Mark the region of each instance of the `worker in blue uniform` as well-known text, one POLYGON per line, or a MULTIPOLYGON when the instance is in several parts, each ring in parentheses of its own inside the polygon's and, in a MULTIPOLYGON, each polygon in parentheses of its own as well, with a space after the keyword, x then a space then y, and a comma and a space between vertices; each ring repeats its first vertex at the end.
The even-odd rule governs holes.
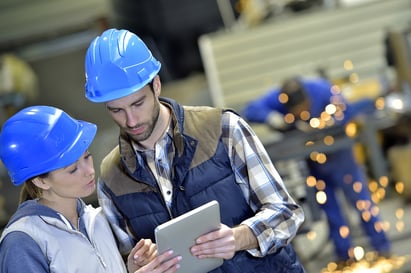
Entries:
MULTIPOLYGON (((360 114, 371 114, 375 111, 374 101, 370 99, 364 99, 349 104, 333 85, 327 80, 321 78, 317 79, 311 79, 299 77, 294 77, 284 81, 280 88, 273 89, 261 97, 247 104, 243 110, 243 116, 251 122, 265 123, 278 130, 286 130, 292 127, 304 131, 316 130, 309 123, 315 121, 319 124, 329 124, 325 126, 343 126, 360 114)), ((373 212, 374 205, 368 188, 366 176, 361 165, 357 163, 353 151, 353 147, 345 147, 326 154, 326 162, 320 163, 307 157, 307 162, 311 175, 315 177, 317 181, 321 180, 325 182, 326 203, 321 204, 328 222, 330 237, 334 245, 337 261, 354 261, 352 235, 348 226, 348 222, 344 215, 342 205, 338 199, 337 191, 342 190, 347 200, 358 213, 365 233, 368 237, 373 248, 379 255, 390 255, 390 242, 382 227, 380 217, 373 212), (363 215, 370 215, 369 219, 363 215)))

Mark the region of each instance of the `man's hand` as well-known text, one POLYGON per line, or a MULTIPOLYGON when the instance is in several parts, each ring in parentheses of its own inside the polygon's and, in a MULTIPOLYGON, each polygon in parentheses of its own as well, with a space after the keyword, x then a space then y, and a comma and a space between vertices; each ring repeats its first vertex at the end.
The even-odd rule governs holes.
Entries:
POLYGON ((301 131, 304 132, 309 132, 314 130, 310 125, 310 124, 306 122, 301 120, 297 120, 295 123, 296 128, 301 131))
POLYGON ((278 130, 283 130, 289 127, 289 124, 286 124, 285 120, 283 115, 276 111, 271 111, 273 112, 270 112, 266 119, 266 124, 267 124, 272 128, 278 130))
POLYGON ((204 235, 197 238, 196 243, 191 249, 192 254, 197 257, 201 259, 206 258, 217 258, 230 259, 234 256, 236 251, 248 249, 257 247, 257 240, 254 235, 248 227, 244 225, 241 225, 234 228, 230 228, 222 223, 219 229, 204 235))

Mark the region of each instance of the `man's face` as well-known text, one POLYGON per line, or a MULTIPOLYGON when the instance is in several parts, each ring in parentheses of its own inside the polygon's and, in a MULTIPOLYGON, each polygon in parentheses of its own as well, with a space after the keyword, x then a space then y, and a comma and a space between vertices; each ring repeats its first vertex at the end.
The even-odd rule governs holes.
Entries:
POLYGON ((111 101, 106 103, 106 107, 114 121, 116 122, 120 129, 125 131, 134 141, 141 142, 149 139, 156 127, 156 124, 159 116, 160 108, 160 103, 158 99, 160 92, 158 86, 156 86, 156 82, 153 83, 154 92, 148 84, 144 88, 125 97, 111 101))

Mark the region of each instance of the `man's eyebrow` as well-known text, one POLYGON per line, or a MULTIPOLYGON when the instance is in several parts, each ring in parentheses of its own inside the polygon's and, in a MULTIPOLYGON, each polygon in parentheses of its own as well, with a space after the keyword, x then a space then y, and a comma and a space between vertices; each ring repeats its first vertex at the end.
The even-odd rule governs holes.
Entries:
POLYGON ((106 108, 110 110, 115 109, 117 109, 117 107, 110 107, 110 106, 106 104, 106 108))
MULTIPOLYGON (((128 106, 132 106, 134 104, 138 103, 142 101, 146 98, 146 95, 141 96, 143 97, 138 98, 130 103, 128 106)), ((106 108, 110 110, 111 109, 120 109, 123 107, 111 107, 107 104, 106 103, 106 108)))

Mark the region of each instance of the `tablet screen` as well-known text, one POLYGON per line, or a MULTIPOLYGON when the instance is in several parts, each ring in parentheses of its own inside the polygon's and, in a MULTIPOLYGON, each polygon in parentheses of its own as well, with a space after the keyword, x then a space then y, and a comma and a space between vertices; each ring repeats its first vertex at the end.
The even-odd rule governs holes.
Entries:
POLYGON ((199 259, 192 255, 191 254, 190 249, 195 243, 195 239, 202 235, 212 231, 218 229, 220 225, 220 214, 219 203, 214 200, 158 226, 155 230, 155 235, 158 253, 162 253, 168 250, 172 249, 176 256, 182 256, 180 263, 179 273, 205 273, 214 269, 222 265, 224 259, 213 258, 203 259, 199 259))

